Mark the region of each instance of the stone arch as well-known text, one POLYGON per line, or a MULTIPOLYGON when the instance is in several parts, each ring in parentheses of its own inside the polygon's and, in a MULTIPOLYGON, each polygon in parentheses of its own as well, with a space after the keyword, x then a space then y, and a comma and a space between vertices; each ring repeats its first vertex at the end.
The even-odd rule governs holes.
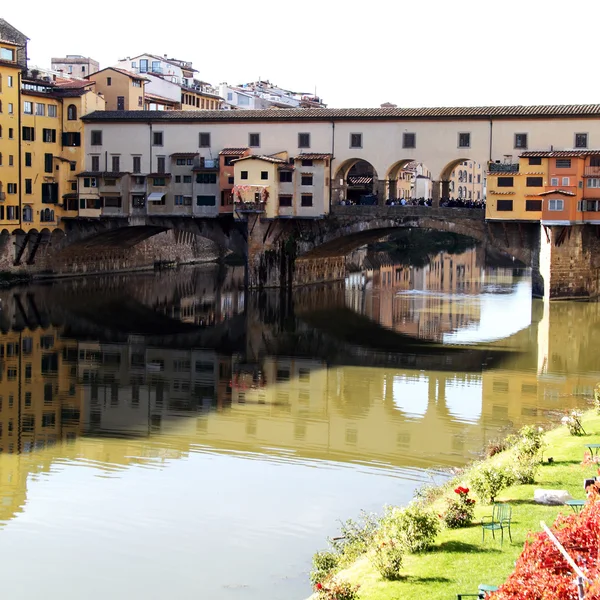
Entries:
MULTIPOLYGON (((342 162, 336 169, 332 184, 332 199, 334 204, 349 201, 356 203, 360 203, 362 198, 372 195, 380 200, 383 198, 385 190, 380 188, 382 183, 384 187, 386 182, 380 182, 377 171, 372 163, 361 158, 350 158, 342 162)), ((372 203, 377 202, 368 200, 372 203)), ((365 203, 368 201, 363 199, 365 203)))
POLYGON ((421 200, 431 200, 433 191, 433 176, 426 163, 413 159, 401 159, 390 166, 386 174, 386 192, 385 196, 387 200, 399 200, 403 198, 408 199, 421 200), (410 182, 399 179, 406 173, 408 175, 410 171, 410 182), (419 179, 427 180, 419 183, 419 179))
POLYGON ((483 187, 485 166, 472 158, 463 157, 454 159, 447 163, 441 171, 439 178, 441 183, 441 193, 440 195, 442 203, 450 199, 460 199, 468 201, 473 201, 484 200, 483 187), (468 164, 463 166, 463 162, 468 164))

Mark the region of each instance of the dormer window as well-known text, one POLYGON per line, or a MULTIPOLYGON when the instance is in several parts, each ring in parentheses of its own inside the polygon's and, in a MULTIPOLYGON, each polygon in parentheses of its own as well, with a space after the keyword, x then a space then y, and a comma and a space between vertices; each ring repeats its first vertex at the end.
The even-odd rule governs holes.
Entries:
POLYGON ((6 61, 14 62, 15 60, 15 51, 12 49, 1 47, 0 48, 0 59, 6 61))

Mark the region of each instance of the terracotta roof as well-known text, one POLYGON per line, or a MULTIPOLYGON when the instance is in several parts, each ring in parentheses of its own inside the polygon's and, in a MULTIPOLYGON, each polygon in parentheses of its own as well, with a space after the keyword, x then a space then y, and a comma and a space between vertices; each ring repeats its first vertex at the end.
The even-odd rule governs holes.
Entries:
POLYGON ((186 153, 187 152, 182 152, 180 153, 174 153, 169 156, 172 158, 193 158, 199 155, 199 153, 194 153, 190 152, 186 153))
MULTIPOLYGON (((87 76, 88 79, 103 72, 108 70, 112 70, 123 74, 133 79, 147 81, 147 79, 143 76, 118 67, 106 67, 87 76)), ((116 110, 112 112, 117 112, 116 110)), ((132 112, 131 110, 127 112, 132 112)))
POLYGON ((517 176, 520 174, 519 171, 487 171, 487 174, 493 176, 517 176))
POLYGON ((244 153, 244 152, 248 150, 248 148, 224 148, 223 150, 218 153, 221 155, 240 155, 244 153))
POLYGON ((596 155, 600 154, 600 150, 586 150, 582 149, 580 150, 573 150, 551 151, 534 151, 526 152, 520 155, 522 157, 532 157, 553 158, 584 157, 590 155, 596 155))
POLYGON ((88 80, 70 79, 59 78, 53 82, 57 88, 64 89, 78 89, 87 87, 95 85, 96 82, 92 80, 88 80))
POLYGON ((301 109, 224 111, 97 111, 83 118, 90 121, 131 121, 140 120, 146 122, 150 120, 195 121, 286 121, 293 120, 328 121, 332 119, 343 120, 376 120, 479 119, 544 118, 579 117, 600 118, 600 104, 584 105, 502 106, 465 107, 399 108, 301 109))
POLYGON ((564 190, 558 189, 552 189, 554 190, 545 191, 538 194, 540 196, 544 196, 555 193, 570 196, 575 196, 576 194, 572 192, 564 190))
POLYGON ((362 176, 351 176, 353 177, 348 177, 348 183, 352 185, 362 185, 369 184, 373 182, 373 178, 372 177, 362 176))
POLYGON ((515 195, 515 192, 513 191, 493 191, 493 190, 488 193, 495 195, 515 195))
POLYGON ((295 157, 295 160, 325 160, 332 157, 332 155, 328 153, 304 153, 295 157))
POLYGON ((78 198, 78 194, 74 192, 70 192, 72 193, 66 193, 62 195, 62 198, 65 199, 73 199, 78 198))
POLYGON ((247 161, 246 160, 254 159, 277 164, 287 164, 287 161, 272 156, 262 155, 247 155, 249 156, 241 157, 233 162, 247 161))

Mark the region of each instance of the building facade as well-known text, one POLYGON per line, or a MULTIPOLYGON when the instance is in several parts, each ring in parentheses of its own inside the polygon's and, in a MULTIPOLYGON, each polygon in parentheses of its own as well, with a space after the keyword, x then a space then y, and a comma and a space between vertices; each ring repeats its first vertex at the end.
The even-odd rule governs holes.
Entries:
POLYGON ((147 79, 134 73, 119 68, 109 67, 88 76, 88 79, 95 83, 95 90, 104 97, 106 110, 120 111, 129 110, 144 110, 145 106, 145 87, 147 79))
POLYGON ((51 69, 60 72, 63 77, 74 78, 80 78, 82 79, 100 70, 99 62, 89 57, 84 57, 80 55, 68 55, 65 57, 51 58, 51 69))

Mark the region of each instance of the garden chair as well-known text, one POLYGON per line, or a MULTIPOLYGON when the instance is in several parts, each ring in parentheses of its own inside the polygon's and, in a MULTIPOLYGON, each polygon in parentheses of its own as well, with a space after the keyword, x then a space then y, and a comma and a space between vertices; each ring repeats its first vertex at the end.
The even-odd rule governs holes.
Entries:
POLYGON ((503 503, 494 503, 493 508, 492 515, 483 517, 482 522, 482 543, 484 542, 486 530, 491 531, 494 539, 495 539, 495 530, 501 530, 501 546, 503 543, 503 535, 504 529, 508 530, 510 541, 512 542, 511 530, 510 528, 511 522, 512 508, 509 504, 503 503))
POLYGON ((464 598, 473 597, 477 598, 481 600, 484 600, 488 594, 492 592, 497 591, 497 586, 493 586, 484 584, 480 584, 478 587, 478 593, 474 594, 473 593, 461 594, 457 594, 457 600, 463 600, 464 598))

